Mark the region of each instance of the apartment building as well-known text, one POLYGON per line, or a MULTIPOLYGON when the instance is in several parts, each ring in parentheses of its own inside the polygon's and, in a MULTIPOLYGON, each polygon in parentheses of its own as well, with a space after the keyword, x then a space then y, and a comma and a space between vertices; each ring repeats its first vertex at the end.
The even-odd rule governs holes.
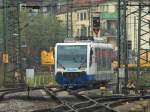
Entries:
MULTIPOLYGON (((116 29, 117 24, 116 5, 118 3, 110 1, 108 2, 105 0, 91 0, 82 0, 83 1, 75 0, 71 1, 73 2, 74 7, 72 11, 72 23, 73 37, 88 36, 96 36, 96 35, 93 30, 92 23, 93 16, 94 17, 100 17, 100 30, 98 34, 98 38, 102 38, 106 40, 108 42, 113 44, 114 49, 116 49, 116 33, 117 27, 116 29), (91 5, 92 2, 95 5, 91 5)), ((46 2, 42 0, 26 0, 21 6, 27 9, 28 9, 31 14, 37 13, 41 11, 45 13, 46 13, 50 10, 57 8, 56 12, 58 20, 66 25, 67 25, 67 11, 68 5, 67 7, 66 2, 57 2, 53 3, 54 1, 55 0, 51 0, 47 2, 46 2)))
MULTIPOLYGON (((102 3, 97 5, 84 7, 82 8, 77 8, 73 10, 72 15, 72 21, 73 33, 73 37, 82 36, 93 36, 95 37, 96 35, 93 30, 92 24, 93 17, 100 17, 100 30, 98 34, 97 38, 102 38, 106 40, 107 42, 112 44, 113 45, 113 49, 116 50, 117 34, 117 3, 115 2, 104 2, 102 3)), ((64 12, 62 12, 58 13, 57 18, 65 24, 66 24, 67 20, 67 14, 65 10, 64 12)))

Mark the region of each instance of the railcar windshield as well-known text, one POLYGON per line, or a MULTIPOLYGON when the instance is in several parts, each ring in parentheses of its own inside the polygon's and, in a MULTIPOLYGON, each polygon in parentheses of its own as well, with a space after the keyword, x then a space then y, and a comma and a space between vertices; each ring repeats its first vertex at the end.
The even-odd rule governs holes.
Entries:
POLYGON ((87 66, 87 45, 60 45, 58 46, 57 47, 57 68, 65 68, 63 69, 70 68, 79 68, 77 69, 86 68, 87 66))

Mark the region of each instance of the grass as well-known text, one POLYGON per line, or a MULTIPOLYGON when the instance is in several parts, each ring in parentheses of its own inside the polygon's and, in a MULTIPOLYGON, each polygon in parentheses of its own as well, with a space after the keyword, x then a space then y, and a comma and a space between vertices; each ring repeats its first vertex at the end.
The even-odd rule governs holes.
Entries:
MULTIPOLYGON (((139 84, 137 85, 142 86, 150 86, 150 74, 142 74, 144 75, 140 75, 139 78, 139 84)), ((132 72, 129 76, 129 80, 133 80, 133 81, 137 82, 137 76, 135 72, 132 72)))
POLYGON ((35 87, 42 86, 46 86, 50 84, 56 84, 56 82, 55 82, 53 74, 51 74, 47 72, 42 72, 44 73, 36 73, 33 79, 26 79, 26 83, 27 83, 29 87, 35 87))

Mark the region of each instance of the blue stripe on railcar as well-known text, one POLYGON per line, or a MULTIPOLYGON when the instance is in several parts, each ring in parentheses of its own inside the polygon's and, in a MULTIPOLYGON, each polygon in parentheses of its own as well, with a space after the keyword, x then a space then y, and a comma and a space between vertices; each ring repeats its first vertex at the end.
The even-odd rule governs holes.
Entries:
POLYGON ((97 79, 96 78, 95 75, 85 75, 79 76, 75 78, 72 80, 68 77, 62 76, 63 75, 59 76, 56 76, 56 79, 57 83, 63 86, 64 85, 77 85, 82 86, 83 85, 87 85, 89 81, 93 81, 97 79))
POLYGON ((91 81, 96 80, 96 75, 87 75, 88 81, 91 81))

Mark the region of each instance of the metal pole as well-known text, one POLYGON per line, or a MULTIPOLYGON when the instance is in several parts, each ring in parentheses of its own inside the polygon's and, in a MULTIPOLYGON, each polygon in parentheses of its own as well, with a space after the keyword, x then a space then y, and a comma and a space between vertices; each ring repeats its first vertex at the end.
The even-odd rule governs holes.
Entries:
POLYGON ((69 22, 68 24, 69 16, 69 0, 67 0, 67 23, 66 21, 67 25, 66 28, 67 26, 67 38, 69 38, 69 22))
POLYGON ((127 95, 128 94, 127 91, 128 77, 128 42, 127 35, 127 31, 126 27, 127 29, 126 25, 127 21, 126 20, 126 0, 124 0, 124 13, 123 11, 124 15, 123 17, 124 19, 124 32, 123 30, 124 36, 124 45, 125 49, 123 50, 125 50, 124 54, 124 58, 125 70, 125 94, 127 95))
POLYGON ((21 38, 20 25, 20 0, 17 0, 17 6, 18 14, 17 12, 18 19, 17 23, 18 21, 17 25, 18 23, 18 67, 21 74, 21 82, 25 81, 24 80, 22 70, 21 56, 21 38))
POLYGON ((138 90, 139 86, 139 83, 138 85, 139 81, 140 69, 140 49, 141 45, 140 47, 141 42, 140 44, 141 38, 141 27, 140 29, 141 25, 141 18, 142 20, 141 15, 141 9, 142 11, 141 3, 139 3, 139 12, 138 25, 138 48, 137 61, 137 80, 136 85, 138 90))
MULTIPOLYGON (((7 53, 7 47, 6 34, 6 22, 5 17, 6 19, 5 15, 6 17, 6 0, 3 0, 3 8, 4 6, 3 11, 3 47, 4 45, 3 53, 7 53)), ((3 68, 4 66, 3 71, 3 79, 4 77, 3 85, 6 79, 5 78, 7 65, 6 63, 2 64, 4 65, 3 68)))
POLYGON ((88 9, 88 13, 89 25, 88 32, 88 36, 92 35, 91 34, 90 31, 91 33, 91 1, 88 9))
POLYGON ((10 67, 8 69, 7 65, 9 64, 4 63, 4 81, 7 86, 9 82, 10 83, 13 83, 15 78, 15 72, 19 70, 20 73, 21 71, 21 43, 20 36, 19 13, 20 8, 19 3, 20 5, 20 0, 13 1, 11 0, 3 0, 4 9, 3 14, 3 27, 4 31, 3 35, 4 41, 4 53, 8 53, 9 55, 9 59, 10 59, 9 63, 10 67), (11 72, 6 72, 9 71, 11 72), (11 79, 13 80, 10 80, 11 79))
POLYGON ((71 27, 70 31, 71 29, 71 35, 70 35, 72 39, 73 35, 73 22, 72 17, 73 13, 72 15, 73 5, 73 1, 71 0, 71 11, 70 9, 71 13, 70 11, 71 15, 70 14, 71 17, 71 21, 70 19, 71 24, 70 29, 71 27))
POLYGON ((118 57, 117 55, 118 59, 118 63, 117 74, 117 81, 116 92, 119 93, 119 82, 120 84, 119 77, 119 69, 121 64, 120 60, 121 62, 121 60, 120 56, 121 58, 120 53, 120 49, 121 51, 120 46, 121 39, 120 30, 121 25, 120 21, 121 23, 120 16, 121 10, 120 12, 121 8, 120 7, 121 3, 120 5, 120 0, 118 0, 118 30, 117 34, 118 34, 117 40, 118 48, 118 53, 117 51, 118 55, 117 53, 118 57))
POLYGON ((134 49, 137 50, 137 46, 136 33, 136 17, 134 17, 134 49))

